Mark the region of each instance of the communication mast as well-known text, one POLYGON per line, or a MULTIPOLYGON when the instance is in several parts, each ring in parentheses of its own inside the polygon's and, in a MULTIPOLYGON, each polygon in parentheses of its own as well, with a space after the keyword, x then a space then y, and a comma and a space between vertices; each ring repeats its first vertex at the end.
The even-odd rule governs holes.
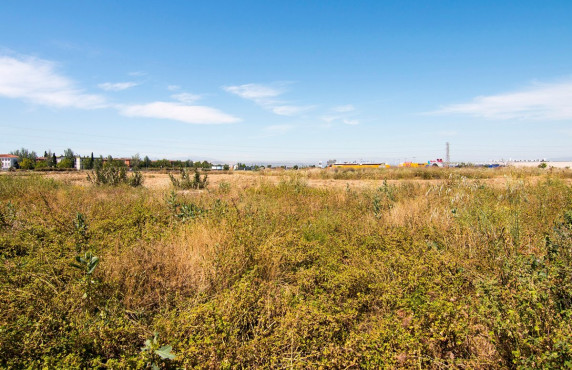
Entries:
POLYGON ((450 163, 450 146, 449 142, 446 142, 446 161, 445 166, 448 167, 449 167, 450 163))

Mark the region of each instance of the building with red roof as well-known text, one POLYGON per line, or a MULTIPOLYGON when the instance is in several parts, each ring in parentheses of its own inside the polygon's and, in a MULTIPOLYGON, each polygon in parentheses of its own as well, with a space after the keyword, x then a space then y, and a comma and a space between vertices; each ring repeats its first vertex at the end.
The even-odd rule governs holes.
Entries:
POLYGON ((9 154, 0 154, 0 158, 2 165, 2 170, 8 170, 11 168, 17 167, 16 166, 19 160, 19 157, 15 155, 9 154))

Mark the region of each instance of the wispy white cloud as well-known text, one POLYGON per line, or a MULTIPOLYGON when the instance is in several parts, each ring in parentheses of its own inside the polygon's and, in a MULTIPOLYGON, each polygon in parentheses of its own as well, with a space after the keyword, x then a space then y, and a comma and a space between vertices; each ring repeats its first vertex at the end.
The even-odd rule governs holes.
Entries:
POLYGON ((330 113, 327 114, 319 118, 326 123, 321 126, 327 128, 332 127, 334 122, 340 122, 349 125, 357 125, 360 123, 358 119, 352 118, 356 116, 355 107, 349 103, 348 105, 344 105, 338 106, 331 108, 330 113))
POLYGON ((37 104, 59 108, 64 108, 68 107, 84 109, 92 109, 106 107, 106 99, 100 95, 88 94, 76 87, 74 82, 66 77, 61 75, 57 72, 55 63, 37 58, 26 57, 18 58, 3 56, 0 60, 0 96, 17 99, 22 99, 37 104))
POLYGON ((350 104, 346 105, 344 105, 335 107, 332 109, 334 112, 343 113, 351 112, 355 110, 354 106, 350 104))
POLYGON ((466 103, 448 105, 434 112, 428 114, 461 114, 500 120, 514 119, 537 120, 568 120, 572 119, 572 81, 565 82, 548 84, 537 84, 525 90, 502 94, 487 96, 480 96, 475 98, 471 101, 466 103))
POLYGON ((329 124, 341 118, 337 116, 324 116, 319 118, 321 119, 321 120, 329 124))
POLYGON ((175 94, 171 96, 174 99, 181 102, 186 104, 190 104, 202 98, 200 97, 202 96, 198 95, 189 93, 178 93, 180 94, 175 94))
POLYGON ((166 88, 170 91, 177 91, 181 89, 181 87, 177 85, 170 85, 166 88))
POLYGON ((167 119, 194 124, 222 124, 235 123, 240 121, 240 119, 231 115, 222 112, 213 108, 205 106, 200 106, 186 105, 181 103, 169 102, 153 102, 151 103, 136 105, 127 105, 118 108, 120 113, 125 116, 132 117, 139 117, 163 119, 167 119))
MULTIPOLYGON (((22 57, 0 56, 0 97, 19 99, 46 106, 60 108, 72 108, 87 109, 110 108, 116 109, 120 114, 130 117, 142 117, 174 120, 187 123, 200 124, 218 124, 239 122, 240 119, 210 107, 193 105, 189 105, 201 97, 198 95, 182 93, 172 96, 180 102, 154 102, 143 104, 122 105, 108 103, 103 95, 87 94, 70 79, 57 72, 56 63, 38 58, 22 57)), ((123 82, 119 83, 103 83, 98 86, 106 91, 114 91, 123 90, 135 86, 135 82, 123 82)))
POLYGON ((224 90, 245 99, 253 101, 258 105, 278 115, 287 116, 293 116, 301 114, 313 108, 313 106, 302 106, 289 104, 288 102, 279 99, 277 98, 285 92, 283 83, 275 86, 271 86, 259 84, 243 84, 245 85, 227 86, 223 87, 224 90))
POLYGON ((314 107, 312 106, 306 106, 284 105, 278 105, 280 106, 275 106, 271 108, 272 112, 278 115, 287 116, 294 116, 302 113, 312 109, 314 107))
POLYGON ((222 88, 228 92, 239 96, 245 99, 252 100, 260 104, 267 102, 267 99, 276 97, 280 95, 284 92, 281 88, 267 86, 259 84, 243 84, 245 85, 230 86, 226 86, 222 88))
POLYGON ((104 83, 98 84, 98 87, 106 91, 120 91, 125 90, 138 85, 138 83, 134 82, 125 82, 113 83, 108 82, 104 83))

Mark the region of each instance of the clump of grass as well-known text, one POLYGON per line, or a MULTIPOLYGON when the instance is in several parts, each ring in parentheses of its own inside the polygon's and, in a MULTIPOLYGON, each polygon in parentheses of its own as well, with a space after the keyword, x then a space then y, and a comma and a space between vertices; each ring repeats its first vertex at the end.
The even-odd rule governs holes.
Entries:
POLYGON ((87 175, 87 180, 96 185, 104 185, 117 186, 121 184, 126 184, 133 187, 140 187, 143 183, 143 175, 138 171, 134 171, 133 175, 128 177, 124 166, 120 166, 111 164, 110 165, 106 165, 100 168, 97 168, 87 175))
POLYGON ((219 183, 219 191, 224 194, 228 194, 229 193, 231 189, 231 185, 229 182, 223 181, 219 183))
POLYGON ((175 192, 172 191, 167 199, 167 203, 171 209, 174 216, 182 221, 193 219, 203 216, 208 211, 194 203, 190 202, 184 202, 179 200, 175 192))
POLYGON ((200 173, 196 168, 192 177, 187 169, 181 169, 180 174, 180 178, 176 178, 172 173, 168 173, 172 184, 175 188, 184 189, 205 189, 208 185, 208 178, 207 174, 201 177, 200 173))
POLYGON ((132 187, 138 187, 143 185, 144 178, 143 177, 142 173, 139 171, 134 171, 133 175, 127 178, 127 184, 132 187))

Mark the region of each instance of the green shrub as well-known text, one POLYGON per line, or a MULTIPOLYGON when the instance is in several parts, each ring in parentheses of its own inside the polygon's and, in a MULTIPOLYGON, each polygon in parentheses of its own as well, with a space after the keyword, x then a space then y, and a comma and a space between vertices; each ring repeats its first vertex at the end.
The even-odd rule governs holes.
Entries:
POLYGON ((20 169, 29 170, 34 169, 35 166, 33 161, 29 158, 23 158, 18 164, 18 165, 20 169))
POLYGON ((64 158, 55 166, 59 169, 70 169, 74 168, 74 160, 71 158, 66 158, 68 157, 64 158))
POLYGON ((142 186, 144 180, 143 176, 141 172, 136 170, 137 171, 134 171, 132 176, 128 177, 127 182, 128 185, 132 187, 137 187, 142 186))
POLYGON ((43 161, 37 161, 34 168, 36 170, 40 170, 48 168, 48 166, 47 162, 42 160, 43 161))
POLYGON ((133 187, 138 187, 143 185, 143 175, 138 171, 134 171, 133 175, 128 177, 126 167, 123 165, 119 165, 113 162, 109 162, 102 167, 95 168, 92 172, 87 174, 87 180, 96 185, 106 185, 117 186, 121 184, 126 184, 133 187))
POLYGON ((188 170, 184 167, 180 172, 180 177, 178 180, 171 172, 169 175, 172 185, 177 188, 182 189, 204 189, 208 186, 207 173, 202 177, 197 169, 194 170, 194 175, 191 177, 188 170))

